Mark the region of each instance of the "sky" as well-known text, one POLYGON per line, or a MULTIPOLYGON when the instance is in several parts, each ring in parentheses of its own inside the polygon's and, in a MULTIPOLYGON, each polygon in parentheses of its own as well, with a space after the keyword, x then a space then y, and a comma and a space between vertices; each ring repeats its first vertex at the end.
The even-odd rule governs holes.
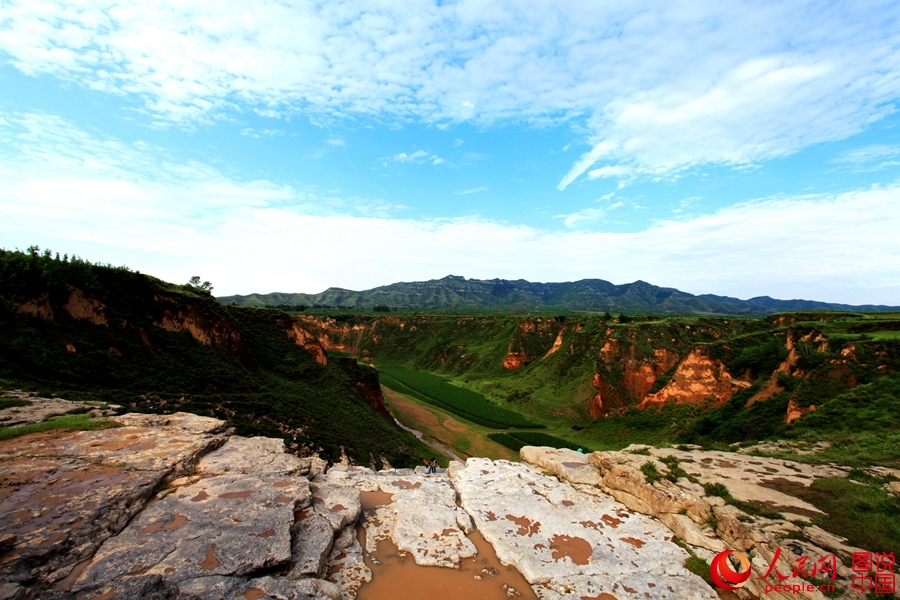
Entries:
POLYGON ((900 11, 895 0, 862 2, 726 1, 645 2, 461 0, 282 2, 0 0, 0 247, 23 249, 31 245, 130 268, 181 284, 195 274, 213 283, 217 295, 357 289, 447 276, 563 281, 600 277, 618 284, 639 280, 696 293, 900 306, 900 11))

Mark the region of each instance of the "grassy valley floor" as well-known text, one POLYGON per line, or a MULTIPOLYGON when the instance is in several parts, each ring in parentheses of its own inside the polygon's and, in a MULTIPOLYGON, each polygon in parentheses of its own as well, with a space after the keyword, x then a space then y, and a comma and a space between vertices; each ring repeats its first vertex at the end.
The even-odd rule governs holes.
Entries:
MULTIPOLYGON (((421 432, 428 439, 451 449, 462 457, 476 456, 487 457, 493 460, 502 459, 519 461, 518 453, 488 439, 487 435, 495 430, 456 418, 438 408, 427 404, 409 395, 398 392, 382 385, 386 405, 396 419, 406 426, 421 432)), ((439 457, 439 462, 446 460, 439 457)))

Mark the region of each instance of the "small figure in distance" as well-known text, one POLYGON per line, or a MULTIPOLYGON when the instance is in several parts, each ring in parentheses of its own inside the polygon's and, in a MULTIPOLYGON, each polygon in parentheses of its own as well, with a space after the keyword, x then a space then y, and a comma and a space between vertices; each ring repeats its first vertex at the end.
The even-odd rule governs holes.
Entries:
POLYGON ((427 473, 431 473, 436 474, 437 470, 437 461, 435 457, 432 457, 430 465, 427 473))

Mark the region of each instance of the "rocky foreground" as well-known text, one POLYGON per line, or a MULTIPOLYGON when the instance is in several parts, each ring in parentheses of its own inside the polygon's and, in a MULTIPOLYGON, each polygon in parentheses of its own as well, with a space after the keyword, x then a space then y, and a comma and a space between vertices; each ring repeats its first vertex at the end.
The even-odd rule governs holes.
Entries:
MULTIPOLYGON (((778 570, 790 574, 795 556, 806 553, 813 560, 832 552, 843 558, 855 550, 819 528, 805 527, 804 537, 791 534, 800 528, 789 520, 750 518, 686 478, 648 484, 640 466, 664 456, 677 455, 691 477, 701 482, 724 481, 735 496, 767 501, 798 523, 817 510, 793 497, 760 484, 777 479, 808 486, 813 477, 840 474, 789 462, 724 453, 671 450, 583 454, 547 448, 523 447, 521 463, 472 458, 434 476, 405 469, 373 470, 341 464, 326 470, 324 461, 287 454, 280 439, 235 437, 223 421, 184 413, 163 416, 130 414, 114 417, 123 427, 95 431, 35 433, 0 443, 0 598, 188 599, 197 598, 353 599, 372 575, 365 559, 387 538, 419 564, 452 568, 478 551, 467 535, 476 527, 503 563, 515 566, 541 600, 612 599, 716 599, 716 591, 683 565, 692 552, 707 559, 727 547, 752 555, 757 577, 765 573, 777 547, 783 548, 778 570), (393 499, 363 520, 365 549, 356 535, 361 512, 361 493, 386 492, 393 499)), ((737 593, 743 598, 762 596, 762 582, 754 579, 737 593)), ((824 598, 818 591, 795 594, 768 593, 765 598, 824 598)), ((838 567, 845 598, 861 598, 846 585, 849 569, 838 567)))

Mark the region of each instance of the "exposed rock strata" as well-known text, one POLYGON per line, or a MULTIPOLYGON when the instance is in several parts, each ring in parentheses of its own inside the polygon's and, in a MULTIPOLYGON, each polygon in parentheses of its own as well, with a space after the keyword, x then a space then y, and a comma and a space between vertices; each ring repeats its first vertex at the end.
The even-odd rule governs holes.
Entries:
POLYGON ((668 403, 691 404, 700 404, 711 399, 715 406, 720 406, 729 400, 737 390, 750 387, 751 383, 733 378, 720 360, 710 358, 701 349, 696 348, 680 362, 671 380, 658 392, 646 396, 638 406, 639 408, 668 403))

